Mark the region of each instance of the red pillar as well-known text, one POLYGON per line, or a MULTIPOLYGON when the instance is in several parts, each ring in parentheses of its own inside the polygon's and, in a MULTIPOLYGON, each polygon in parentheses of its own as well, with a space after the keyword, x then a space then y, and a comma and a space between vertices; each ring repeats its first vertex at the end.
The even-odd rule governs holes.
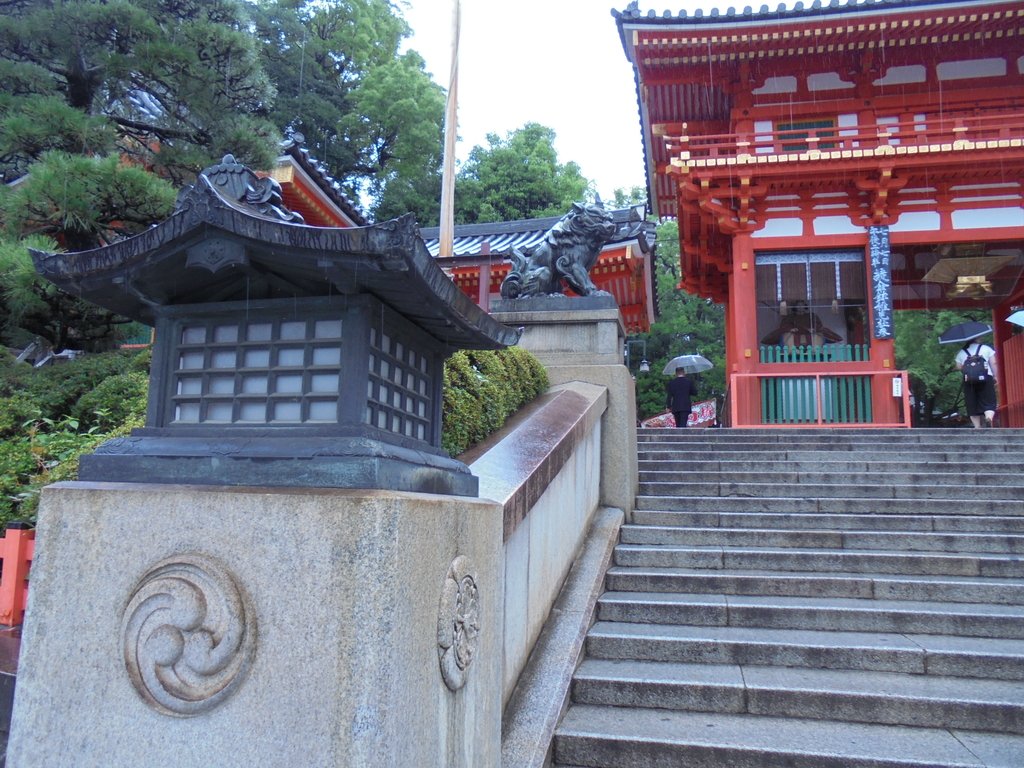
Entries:
POLYGON ((25 523, 11 523, 0 540, 0 555, 3 561, 3 576, 0 582, 0 624, 9 625, 22 624, 27 597, 29 568, 34 555, 35 530, 25 523))
POLYGON ((729 277, 729 301, 727 307, 727 358, 730 362, 730 373, 753 373, 758 360, 755 265, 751 234, 745 233, 734 234, 732 242, 732 271, 729 277))
POLYGON ((736 426, 756 423, 755 415, 759 410, 759 388, 755 378, 735 375, 753 373, 759 360, 756 306, 756 288, 754 255, 751 234, 745 232, 734 234, 732 241, 732 269, 729 275, 729 295, 726 310, 726 343, 728 371, 727 379, 731 402, 731 425, 736 426))

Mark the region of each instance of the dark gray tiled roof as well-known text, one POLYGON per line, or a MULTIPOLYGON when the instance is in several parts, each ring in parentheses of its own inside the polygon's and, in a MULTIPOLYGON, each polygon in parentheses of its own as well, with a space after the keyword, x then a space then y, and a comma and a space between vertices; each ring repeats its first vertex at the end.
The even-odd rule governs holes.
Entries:
POLYGON ((302 134, 292 131, 287 131, 285 139, 279 145, 283 153, 294 158, 329 199, 337 205, 353 222, 357 226, 363 226, 368 223, 366 219, 353 203, 348 199, 342 191, 340 183, 329 174, 326 166, 313 156, 305 145, 305 139, 302 134))
POLYGON ((411 213, 402 218, 361 227, 316 227, 297 223, 274 195, 277 183, 259 177, 227 155, 222 163, 202 171, 195 183, 180 193, 176 211, 167 219, 136 235, 97 249, 69 254, 30 250, 37 272, 63 290, 126 317, 153 325, 160 307, 197 303, 333 297, 368 292, 431 335, 457 349, 492 349, 516 343, 520 334, 494 320, 453 284, 424 247, 411 213))
MULTIPOLYGON (((455 257, 481 255, 485 243, 489 243, 489 254, 494 255, 509 255, 513 248, 526 249, 533 247, 542 240, 545 234, 561 217, 554 216, 532 219, 480 224, 457 225, 454 232, 453 249, 455 257)), ((647 252, 654 243, 654 224, 643 221, 642 206, 609 211, 618 228, 616 235, 605 247, 638 239, 642 249, 647 252)), ((420 234, 432 256, 437 257, 439 250, 439 227, 421 228, 420 234)))

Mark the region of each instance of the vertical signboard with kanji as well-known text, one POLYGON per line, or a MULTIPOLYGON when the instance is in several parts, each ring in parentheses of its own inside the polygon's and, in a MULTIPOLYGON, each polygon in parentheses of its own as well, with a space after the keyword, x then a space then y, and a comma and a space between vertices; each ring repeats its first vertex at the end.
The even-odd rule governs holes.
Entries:
POLYGON ((877 339, 890 339, 893 335, 893 328, 890 259, 890 246, 888 226, 869 226, 869 253, 871 268, 873 323, 873 336, 877 339))

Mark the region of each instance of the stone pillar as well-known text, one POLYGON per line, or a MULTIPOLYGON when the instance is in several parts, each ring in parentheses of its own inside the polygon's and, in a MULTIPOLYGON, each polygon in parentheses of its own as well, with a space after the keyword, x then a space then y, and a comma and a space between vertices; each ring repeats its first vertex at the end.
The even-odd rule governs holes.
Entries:
POLYGON ((494 302, 492 316, 505 325, 523 328, 520 345, 536 356, 546 367, 551 385, 580 381, 605 387, 608 391, 608 407, 602 422, 600 505, 622 509, 630 520, 638 489, 635 382, 623 362, 624 324, 616 303, 610 295, 572 298, 563 295, 494 302))
POLYGON ((256 768, 260 766, 489 766, 499 765, 502 673, 502 506, 475 498, 363 490, 243 488, 76 482, 54 485, 44 490, 7 764, 13 768, 66 765, 136 768, 175 766, 256 768))

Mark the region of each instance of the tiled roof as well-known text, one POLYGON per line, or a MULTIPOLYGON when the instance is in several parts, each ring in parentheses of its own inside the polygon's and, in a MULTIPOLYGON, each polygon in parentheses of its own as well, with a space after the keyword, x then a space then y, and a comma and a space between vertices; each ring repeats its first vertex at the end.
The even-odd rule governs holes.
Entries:
POLYGON ((283 153, 290 156, 298 163, 325 195, 343 211, 353 222, 355 226, 364 226, 368 223, 366 219, 351 201, 342 192, 340 183, 329 174, 327 167, 312 155, 304 143, 305 139, 303 135, 292 131, 288 131, 285 138, 279 145, 283 153))
MULTIPOLYGON (((482 255, 485 242, 489 245, 489 255, 509 255, 513 248, 527 249, 533 247, 543 239, 544 235, 561 217, 550 217, 494 223, 457 225, 454 232, 453 249, 455 257, 482 255)), ((643 220, 643 205, 610 211, 612 217, 618 228, 616 236, 604 247, 637 239, 643 251, 648 251, 654 245, 654 224, 643 220)), ((438 257, 440 231, 438 227, 420 229, 420 234, 432 256, 438 257)))
POLYGON ((460 349, 493 349, 517 343, 520 334, 494 320, 457 288, 423 246, 411 213, 398 219, 362 227, 314 227, 292 221, 292 212, 282 208, 273 183, 226 156, 222 162, 203 171, 195 183, 181 192, 173 215, 136 235, 97 249, 72 253, 53 253, 30 249, 38 274, 74 295, 147 325, 154 325, 159 307, 199 303, 335 297, 352 293, 369 293, 442 342, 460 349))
POLYGON ((668 10, 659 13, 653 10, 641 11, 638 2, 631 2, 624 11, 611 10, 621 29, 623 24, 633 23, 656 24, 715 24, 799 18, 838 14, 860 13, 881 10, 901 10, 932 6, 979 4, 970 0, 825 0, 813 0, 807 4, 799 0, 793 4, 779 3, 773 11, 768 4, 762 4, 756 12, 751 6, 745 6, 741 11, 731 6, 724 10, 713 8, 706 12, 699 8, 689 15, 684 8, 675 14, 668 10))

